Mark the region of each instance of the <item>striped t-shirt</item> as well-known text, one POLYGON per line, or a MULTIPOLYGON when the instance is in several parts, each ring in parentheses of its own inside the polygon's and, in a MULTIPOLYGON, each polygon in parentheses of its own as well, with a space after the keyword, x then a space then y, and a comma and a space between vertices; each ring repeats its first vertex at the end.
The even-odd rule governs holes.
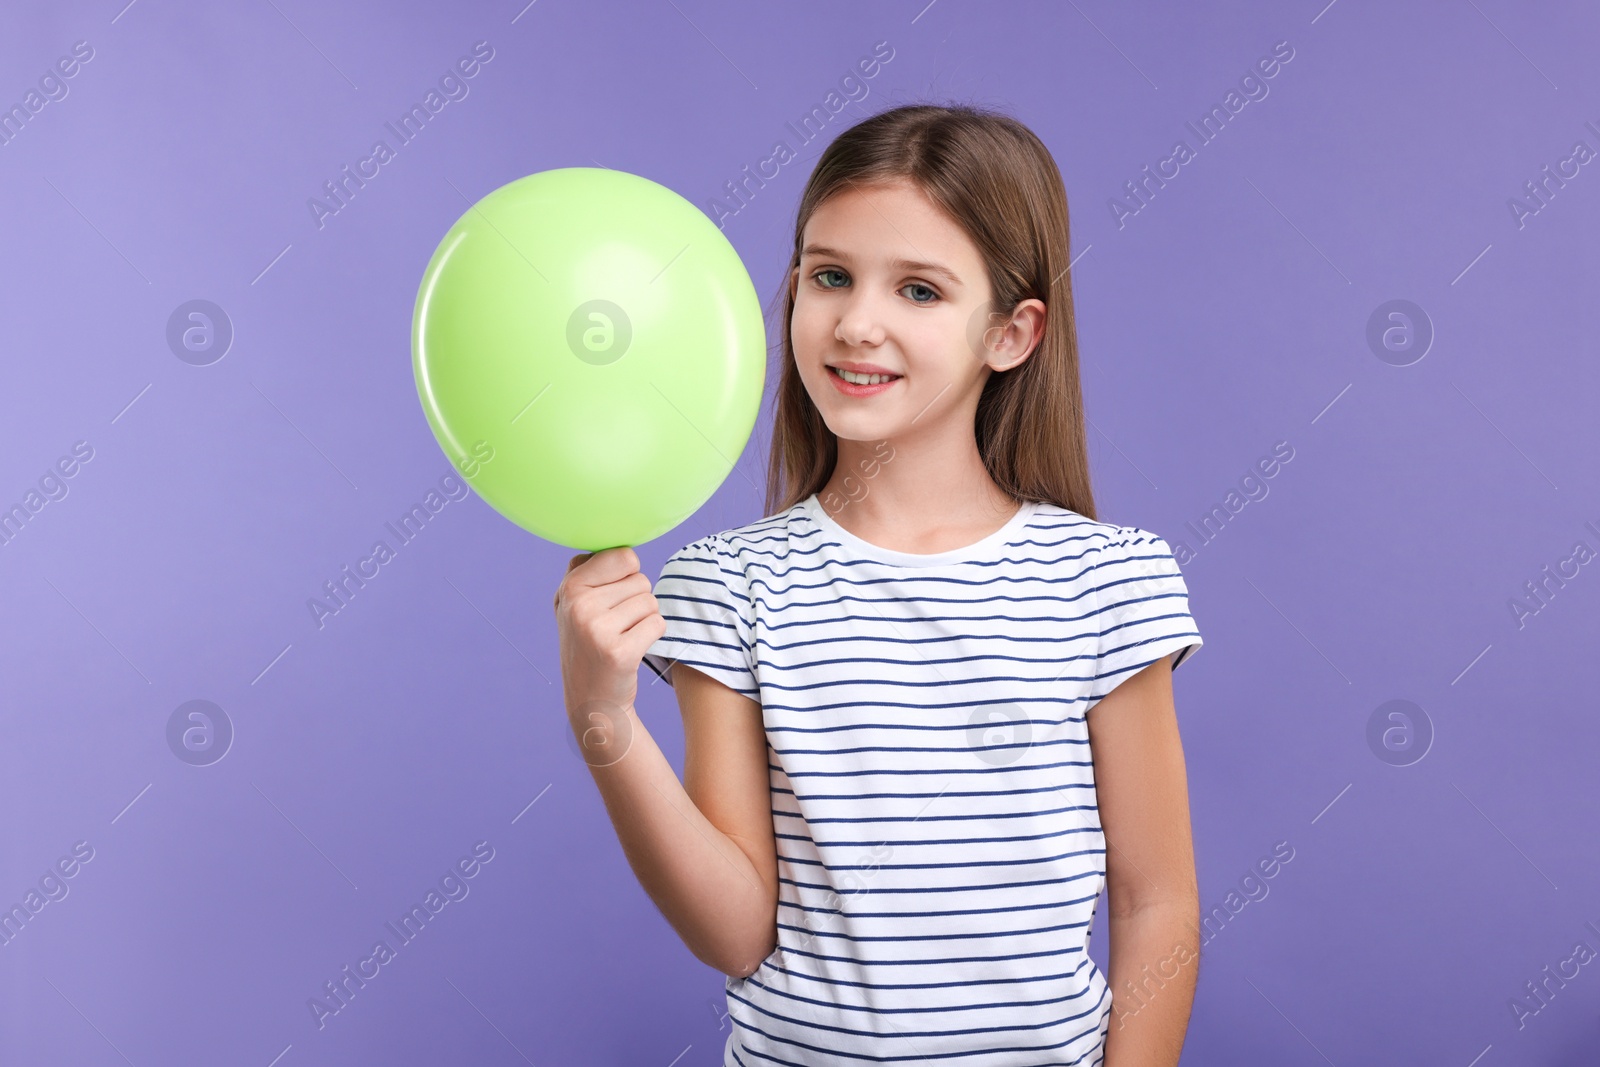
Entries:
POLYGON ((669 663, 680 660, 761 703, 780 879, 776 949, 750 977, 725 981, 730 1029, 724 1067, 942 1062, 964 1067, 1037 1067, 1099 1064, 1110 1023, 1111 992, 1086 949, 1106 870, 1085 713, 1122 681, 1166 655, 1178 666, 1201 646, 1182 577, 1166 541, 1144 530, 1096 522, 1050 502, 1028 502, 999 531, 967 547, 930 555, 886 550, 846 532, 813 495, 778 515, 692 542, 668 559, 653 590, 668 627, 644 660, 670 684, 669 663))

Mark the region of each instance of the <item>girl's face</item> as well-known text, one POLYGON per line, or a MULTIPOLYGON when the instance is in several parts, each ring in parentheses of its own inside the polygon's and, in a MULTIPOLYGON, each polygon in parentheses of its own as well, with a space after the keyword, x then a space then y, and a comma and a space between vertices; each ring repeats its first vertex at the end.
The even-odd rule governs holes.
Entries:
POLYGON ((992 291, 981 255, 968 236, 913 185, 902 181, 892 185, 856 186, 827 200, 814 211, 803 232, 802 258, 790 281, 794 304, 790 327, 798 373, 828 427, 840 439, 859 441, 895 439, 962 415, 968 430, 984 383, 992 371, 1009 369, 1025 359, 1042 327, 1043 303, 1030 300, 1019 329, 998 329, 986 320, 992 291), (897 376, 888 384, 864 389, 843 381, 834 368, 897 376))

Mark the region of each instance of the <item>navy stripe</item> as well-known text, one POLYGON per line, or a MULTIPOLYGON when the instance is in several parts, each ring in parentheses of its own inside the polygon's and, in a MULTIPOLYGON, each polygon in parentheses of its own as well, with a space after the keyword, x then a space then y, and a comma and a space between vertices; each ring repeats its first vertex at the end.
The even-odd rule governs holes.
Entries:
MULTIPOLYGON (((1030 1000, 988 1001, 971 1003, 955 1008, 914 1004, 898 1007, 866 1006, 804 996, 787 990, 765 985, 754 978, 744 980, 747 986, 752 983, 776 997, 801 1003, 808 1003, 840 1010, 862 1012, 873 1014, 904 1014, 983 1010, 1020 1007, 1024 1008, 1069 1001, 1085 995, 1090 987, 1086 985, 1064 996, 1030 1000)), ((931 986, 927 982, 910 985, 841 982, 832 984, 842 987, 854 986, 865 989, 907 988, 964 987, 972 983, 962 982, 941 983, 931 986)), ((1035 981, 1060 981, 1074 979, 1082 968, 1092 962, 1083 957, 1071 972, 1039 976, 1035 981)), ((788 975, 793 973, 773 966, 767 969, 788 975)), ((796 976, 806 978, 812 977, 801 974, 796 976)))
MULTIPOLYGON (((873 886, 867 892, 874 896, 901 894, 921 894, 928 893, 944 895, 965 892, 993 892, 1011 889, 1041 886, 1060 887, 1069 881, 1097 875, 1103 871, 1103 867, 1097 867, 1090 870, 1079 871, 1069 876, 1011 882, 992 882, 961 886, 903 886, 891 888, 873 886)), ((780 875, 780 885, 823 890, 834 890, 833 885, 803 882, 780 875)), ((1084 850, 1073 855, 1104 855, 1104 849, 1084 850)), ((846 887, 846 895, 854 891, 846 887)))
MULTIPOLYGON (((976 939, 1009 938, 1019 936, 1026 936, 1071 929, 1078 929, 1089 925, 1089 919, 1080 922, 1017 930, 1005 930, 938 934, 910 937, 898 937, 879 935, 869 937, 834 931, 814 930, 807 927, 781 923, 776 924, 780 930, 790 930, 812 937, 834 937, 854 943, 879 942, 890 942, 897 943, 976 939)), ((1081 951, 1073 948, 1064 951, 1081 951)))
MULTIPOLYGON (((943 863, 911 864, 824 864, 820 861, 786 856, 780 852, 779 858, 793 864, 816 866, 826 866, 830 871, 891 869, 896 870, 918 870, 950 868, 1016 866, 1049 863, 1074 856, 1078 853, 1066 853, 1038 858, 1026 857, 987 861, 962 860, 943 863)), ((1073 832, 1096 832, 1100 827, 1082 827, 1073 832)))
MULTIPOLYGON (((993 791, 942 791, 936 794, 920 793, 885 793, 829 794, 807 793, 806 798, 814 802, 823 800, 842 799, 854 800, 887 798, 918 799, 940 796, 960 797, 965 796, 998 796, 1051 791, 1061 788, 1093 788, 1092 783, 1073 783, 1067 786, 1058 787, 1052 785, 1021 789, 993 791)), ((795 791, 773 787, 773 794, 785 793, 793 795, 795 791)))
MULTIPOLYGON (((947 910, 930 910, 923 908, 908 912, 868 912, 851 908, 850 915, 855 918, 931 918, 948 916, 1007 913, 1017 911, 1038 910, 1074 906, 1079 901, 1070 899, 1030 905, 1008 904, 1001 907, 947 910)), ((837 909, 806 906, 780 899, 779 906, 809 912, 836 914, 837 909)), ((1075 879, 1104 873, 1097 870, 1074 875, 1075 879)))
MULTIPOLYGON (((877 816, 833 817, 802 816, 808 825, 823 823, 840 823, 929 822, 998 819, 1029 818, 1080 810, 1097 811, 1096 804, 1089 804, 1047 809, 1029 809, 1013 812, 979 813, 943 815, 877 816)), ((773 815, 800 816, 799 812, 787 812, 773 809, 773 815)))
MULTIPOLYGON (((786 773, 789 779, 808 777, 857 777, 862 775, 903 774, 907 775, 922 774, 944 775, 974 773, 991 775, 1001 768, 987 766, 981 767, 916 768, 910 769, 877 769, 831 772, 819 771, 801 772, 791 769, 786 773)), ((1066 767, 1092 767, 1092 760, 1075 761, 1066 761, 1015 768, 1019 770, 1042 770, 1066 767)), ((782 773, 785 769, 778 765, 769 764, 769 770, 782 773)))
MULTIPOLYGON (((826 749, 777 748, 773 746, 771 751, 780 756, 817 755, 840 755, 864 752, 933 753, 948 753, 948 747, 904 746, 862 746, 846 748, 826 749)), ((1088 738, 1062 738, 1057 740, 1036 742, 1026 741, 983 746, 985 751, 993 752, 1008 749, 1035 749, 1058 745, 1088 745, 1088 738)), ((991 728, 1012 727, 1012 722, 985 724, 991 728)), ((964 727, 968 730, 977 729, 981 727, 964 727)))

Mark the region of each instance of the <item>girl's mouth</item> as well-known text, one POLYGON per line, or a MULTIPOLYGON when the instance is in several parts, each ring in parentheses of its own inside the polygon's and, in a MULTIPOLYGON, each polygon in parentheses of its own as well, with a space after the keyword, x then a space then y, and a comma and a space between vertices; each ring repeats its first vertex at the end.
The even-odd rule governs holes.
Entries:
POLYGON ((826 368, 829 379, 839 391, 845 395, 855 397, 863 397, 872 396, 885 391, 901 380, 902 376, 895 376, 877 384, 865 385, 858 384, 845 380, 835 368, 830 366, 826 368))

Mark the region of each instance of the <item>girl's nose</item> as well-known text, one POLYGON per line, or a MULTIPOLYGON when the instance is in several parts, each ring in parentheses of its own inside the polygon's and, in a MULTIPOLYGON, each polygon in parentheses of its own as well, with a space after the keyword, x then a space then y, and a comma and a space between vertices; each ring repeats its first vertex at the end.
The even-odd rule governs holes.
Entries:
POLYGON ((857 297, 849 302, 842 314, 836 329, 836 338, 852 346, 881 344, 885 333, 879 309, 875 306, 870 298, 857 297))

